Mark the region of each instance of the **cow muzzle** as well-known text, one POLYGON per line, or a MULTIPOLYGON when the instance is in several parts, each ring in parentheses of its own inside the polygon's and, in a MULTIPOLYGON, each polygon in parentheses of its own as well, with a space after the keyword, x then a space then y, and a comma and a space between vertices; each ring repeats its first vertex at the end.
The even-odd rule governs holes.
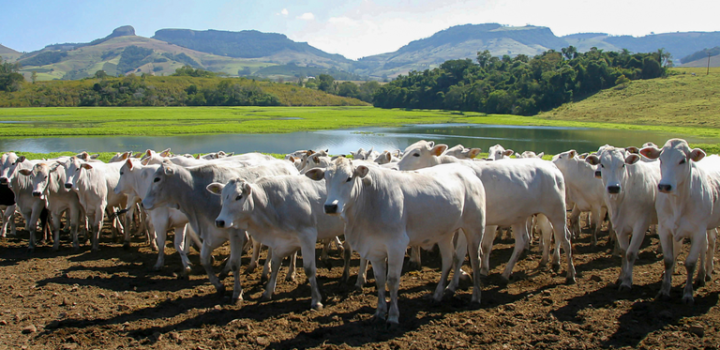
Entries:
POLYGON ((594 176, 597 178, 601 178, 602 176, 602 175, 601 171, 597 170, 596 172, 595 170, 594 176))
POLYGON ((33 191, 32 194, 33 197, 37 197, 38 198, 42 197, 42 193, 39 191, 33 191))
POLYGON ((658 184, 658 189, 659 191, 664 193, 668 193, 672 191, 672 185, 666 184, 658 184))
POLYGON ((216 227, 220 228, 224 228, 225 226, 225 221, 223 220, 216 220, 215 223, 216 227))
POLYGON ((7 185, 8 183, 8 178, 6 177, 0 177, 0 184, 3 185, 7 185))
POLYGON ((72 183, 65 183, 64 186, 66 189, 72 189, 72 183))
POLYGON ((612 186, 607 186, 607 189, 608 193, 613 194, 617 194, 620 192, 621 188, 620 186, 614 185, 610 185, 612 186))
POLYGON ((336 204, 325 204, 324 206, 324 210, 326 214, 335 214, 337 213, 338 205, 336 204))

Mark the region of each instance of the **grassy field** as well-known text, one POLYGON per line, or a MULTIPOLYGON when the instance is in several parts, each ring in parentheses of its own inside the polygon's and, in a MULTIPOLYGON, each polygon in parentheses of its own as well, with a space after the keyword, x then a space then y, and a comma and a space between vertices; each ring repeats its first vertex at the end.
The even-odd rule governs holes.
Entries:
POLYGON ((692 134, 714 136, 720 126, 718 114, 720 110, 720 68, 711 68, 708 76, 705 68, 676 68, 671 70, 667 78, 633 81, 625 89, 610 89, 604 90, 579 102, 566 104, 551 111, 539 115, 540 118, 557 121, 561 120, 581 122, 600 122, 656 126, 662 126, 669 130, 674 130, 678 127, 696 129, 692 134))

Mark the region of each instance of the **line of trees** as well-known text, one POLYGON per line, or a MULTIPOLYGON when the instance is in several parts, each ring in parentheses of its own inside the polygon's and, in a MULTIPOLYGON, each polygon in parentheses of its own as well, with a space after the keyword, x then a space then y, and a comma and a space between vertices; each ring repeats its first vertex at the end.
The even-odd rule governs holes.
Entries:
POLYGON ((489 51, 478 52, 476 63, 469 59, 445 61, 440 67, 422 72, 414 71, 405 76, 400 76, 388 84, 380 87, 372 98, 375 107, 390 108, 441 109, 524 115, 533 115, 541 111, 549 110, 562 104, 620 84, 627 84, 630 80, 658 78, 665 75, 666 71, 661 62, 667 61, 668 55, 663 49, 653 53, 608 52, 594 48, 584 53, 577 52, 576 48, 571 46, 560 51, 550 50, 534 57, 525 55, 493 57, 489 51))
POLYGON ((20 63, 12 63, 5 61, 0 56, 0 91, 16 91, 20 89, 25 78, 18 72, 20 68, 20 63))

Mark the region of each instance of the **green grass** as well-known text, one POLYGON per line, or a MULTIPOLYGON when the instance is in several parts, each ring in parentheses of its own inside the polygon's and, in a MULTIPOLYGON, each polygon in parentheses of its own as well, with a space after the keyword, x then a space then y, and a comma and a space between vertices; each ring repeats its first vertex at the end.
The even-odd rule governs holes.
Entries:
POLYGON ((624 128, 651 128, 655 131, 659 128, 669 131, 686 133, 706 137, 717 137, 720 126, 718 115, 720 108, 720 68, 711 68, 710 75, 705 75, 705 69, 697 68, 677 68, 671 70, 667 78, 634 81, 625 89, 607 89, 580 101, 563 105, 551 111, 540 114, 540 118, 557 121, 590 122, 610 123, 620 125, 639 125, 640 127, 621 127, 624 128))
MULTIPOLYGON (((73 156, 77 154, 72 152, 60 152, 44 153, 22 152, 14 152, 19 156, 24 156, 27 158, 32 160, 37 159, 48 159, 57 158, 61 156, 73 156)), ((99 154, 98 159, 104 162, 108 162, 116 153, 112 152, 108 152, 92 153, 90 154, 99 154)), ((285 155, 284 154, 270 153, 263 153, 279 159, 284 159, 285 155)), ((198 154, 194 154, 195 157, 198 154)))
POLYGON ((24 123, 1 123, 0 137, 77 136, 131 135, 140 136, 163 136, 193 134, 236 133, 280 133, 374 126, 391 126, 407 124, 460 123, 581 127, 608 129, 641 130, 664 132, 680 135, 690 135, 707 138, 709 143, 715 143, 720 137, 720 130, 713 127, 689 126, 683 127, 660 125, 638 125, 622 123, 609 123, 503 115, 486 115, 481 113, 428 110, 381 109, 369 107, 155 107, 90 107, 86 108, 0 108, 0 121, 20 121, 24 123))

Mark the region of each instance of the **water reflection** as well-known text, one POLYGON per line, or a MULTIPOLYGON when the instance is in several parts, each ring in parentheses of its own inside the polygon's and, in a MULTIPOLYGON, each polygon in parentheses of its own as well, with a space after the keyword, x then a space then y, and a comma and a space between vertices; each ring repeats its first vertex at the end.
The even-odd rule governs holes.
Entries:
MULTIPOLYGON (((329 149, 332 154, 348 153, 362 147, 366 149, 374 146, 376 150, 402 149, 415 142, 422 139, 453 145, 461 143, 467 147, 479 147, 486 151, 490 146, 499 143, 506 147, 520 152, 528 150, 553 154, 573 148, 581 152, 595 150, 606 143, 618 146, 641 145, 649 140, 662 146, 668 138, 682 136, 661 133, 580 128, 464 124, 428 124, 393 127, 375 127, 280 134, 224 134, 157 137, 135 137, 129 136, 99 137, 37 138, 0 139, 0 150, 5 151, 11 150, 42 153, 62 151, 78 152, 85 150, 95 152, 111 152, 127 150, 164 149, 170 147, 177 153, 201 153, 221 150, 242 153, 256 151, 274 153, 287 153, 299 149, 329 149)), ((690 142, 708 141, 691 138, 685 138, 690 142)))

